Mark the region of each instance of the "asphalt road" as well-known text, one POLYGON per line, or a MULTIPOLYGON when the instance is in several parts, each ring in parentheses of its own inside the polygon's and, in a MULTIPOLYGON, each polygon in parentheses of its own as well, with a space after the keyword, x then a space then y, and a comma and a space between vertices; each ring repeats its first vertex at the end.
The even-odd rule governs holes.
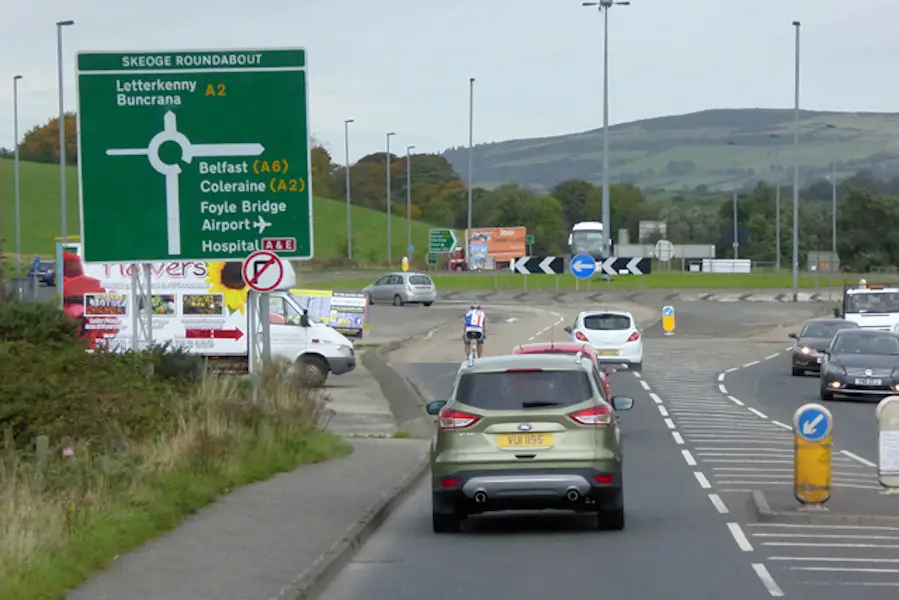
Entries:
MULTIPOLYGON (((791 376, 790 353, 785 351, 776 358, 729 373, 726 377, 726 386, 731 394, 758 407, 784 423, 791 424, 794 412, 804 404, 812 402, 819 403, 819 379, 817 375, 810 374, 800 377, 791 376)), ((875 416, 875 409, 878 399, 845 400, 838 399, 825 404, 834 416, 834 443, 840 448, 847 450, 874 462, 877 456, 877 426, 875 416)), ((781 350, 787 347, 785 343, 781 350)))
MULTIPOLYGON (((559 597, 653 598, 657 600, 679 600, 684 597, 746 599, 766 598, 765 588, 703 493, 675 448, 653 402, 631 373, 620 373, 613 384, 618 394, 634 396, 636 408, 622 416, 626 457, 624 478, 627 526, 622 532, 595 532, 571 514, 550 512, 502 513, 472 518, 461 535, 439 536, 431 532, 429 483, 425 481, 384 524, 322 595, 321 600, 366 600, 385 597, 394 600, 446 599, 464 597, 488 597, 494 600, 559 597)), ((447 396, 458 363, 427 363, 409 366, 414 377, 434 398, 447 396)))

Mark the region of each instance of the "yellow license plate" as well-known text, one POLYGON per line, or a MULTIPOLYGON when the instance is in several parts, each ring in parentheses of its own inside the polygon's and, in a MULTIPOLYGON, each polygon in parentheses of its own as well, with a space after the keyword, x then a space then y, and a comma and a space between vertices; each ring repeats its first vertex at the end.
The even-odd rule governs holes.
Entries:
POLYGON ((540 433, 538 434, 502 434, 498 435, 498 446, 501 448, 545 448, 552 447, 553 443, 553 434, 540 433))
POLYGON ((597 356, 617 356, 621 353, 620 352, 619 350, 597 350, 596 353, 597 356))

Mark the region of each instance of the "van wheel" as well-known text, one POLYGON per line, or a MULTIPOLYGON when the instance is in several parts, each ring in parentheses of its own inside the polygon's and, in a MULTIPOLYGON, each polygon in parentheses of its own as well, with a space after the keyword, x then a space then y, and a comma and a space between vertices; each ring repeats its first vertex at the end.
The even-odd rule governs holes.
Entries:
POLYGON ((425 307, 429 307, 434 303, 432 302, 427 302, 423 303, 425 307))
POLYGON ((328 366, 321 359, 314 357, 304 357, 299 360, 300 377, 305 383, 311 387, 322 387, 326 381, 329 373, 328 366))
POLYGON ((393 305, 396 306, 403 306, 404 303, 401 296, 399 295, 395 295, 393 301, 393 305))

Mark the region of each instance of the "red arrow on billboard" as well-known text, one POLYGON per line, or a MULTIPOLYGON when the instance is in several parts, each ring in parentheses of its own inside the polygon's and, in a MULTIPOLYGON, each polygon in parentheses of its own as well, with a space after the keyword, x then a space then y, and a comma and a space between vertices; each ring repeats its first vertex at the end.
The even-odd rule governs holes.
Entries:
POLYGON ((227 339, 238 340, 242 338, 244 334, 241 330, 237 329, 186 329, 185 336, 188 339, 227 339))

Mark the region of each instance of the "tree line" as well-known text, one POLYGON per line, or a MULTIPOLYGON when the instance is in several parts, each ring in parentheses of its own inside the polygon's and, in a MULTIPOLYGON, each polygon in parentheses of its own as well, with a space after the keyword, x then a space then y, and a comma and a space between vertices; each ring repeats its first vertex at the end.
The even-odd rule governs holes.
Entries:
MULTIPOLYGON (((475 227, 524 225, 535 238, 533 254, 557 255, 565 252, 569 226, 581 220, 601 220, 601 186, 583 180, 571 179, 559 183, 547 194, 511 183, 492 189, 475 188, 472 192, 472 222, 475 227)), ((613 240, 620 229, 626 229, 632 242, 638 241, 640 220, 661 220, 667 224, 667 239, 679 244, 715 244, 719 258, 733 255, 733 200, 730 194, 711 193, 701 187, 688 192, 648 196, 637 185, 618 181, 610 186, 610 211, 613 240)), ((837 249, 842 265, 860 271, 899 265, 899 233, 893 225, 899 222, 899 177, 881 181, 869 171, 862 171, 838 183, 837 249)), ((776 188, 771 182, 759 181, 754 187, 737 191, 739 256, 758 262, 775 263, 777 218, 780 219, 781 264, 789 268, 792 255, 792 188, 781 185, 781 213, 776 216, 776 188)), ((468 193, 466 184, 443 155, 422 153, 411 156, 411 218, 438 227, 464 229, 467 225, 468 193)), ((386 173, 389 159, 391 183, 391 211, 400 217, 406 214, 406 158, 381 152, 366 155, 350 166, 351 203, 379 211, 387 212, 386 173)), ((830 251, 832 230, 832 187, 829 181, 816 181, 800 190, 799 247, 802 266, 809 251, 830 251)), ((346 167, 335 163, 325 145, 313 141, 311 171, 315 195, 342 200, 346 195, 346 167)), ((57 119, 53 119, 26 132, 19 148, 21 160, 56 164, 59 156, 57 119)), ((75 113, 66 115, 66 162, 74 165, 77 159, 75 113)), ((0 149, 0 156, 11 156, 11 151, 0 149)))

